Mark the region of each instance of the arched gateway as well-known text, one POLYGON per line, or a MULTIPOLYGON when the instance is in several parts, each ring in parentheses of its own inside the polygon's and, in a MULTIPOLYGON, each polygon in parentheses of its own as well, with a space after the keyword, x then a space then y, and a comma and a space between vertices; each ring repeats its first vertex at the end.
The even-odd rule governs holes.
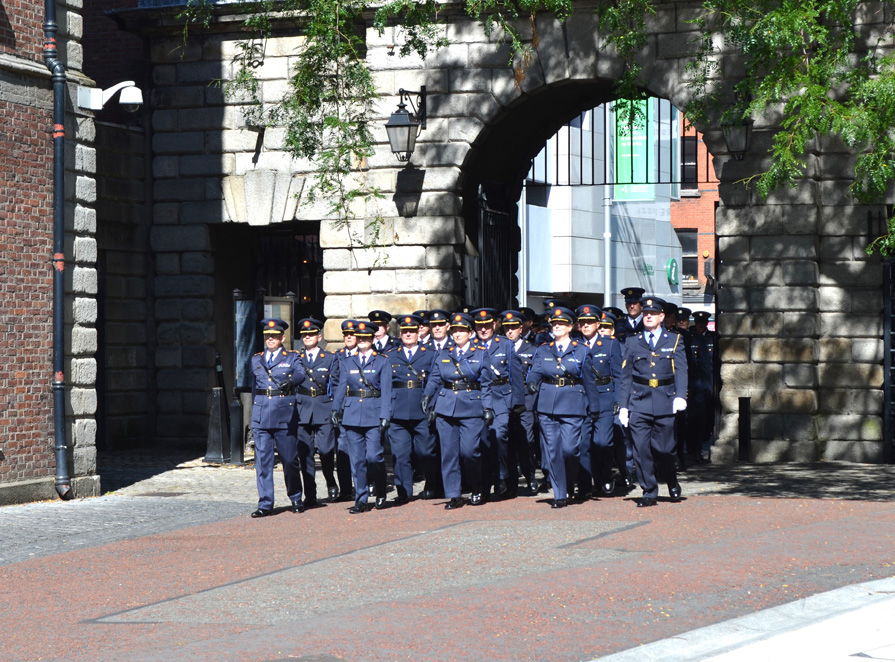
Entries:
MULTIPOLYGON (((206 413, 185 407, 191 396, 206 392, 209 382, 185 356, 184 347, 219 347, 227 367, 232 287, 251 288, 249 257, 240 248, 258 244, 260 234, 319 232, 327 338, 336 339, 340 320, 380 308, 398 311, 458 306, 463 292, 462 261, 475 219, 476 194, 481 184, 502 191, 502 203, 512 212, 531 158, 559 126, 582 111, 610 100, 623 64, 609 50, 603 51, 596 17, 587 3, 576 3, 576 12, 564 25, 546 16, 537 18, 538 43, 532 62, 518 75, 507 66, 508 51, 485 36, 480 26, 448 7, 442 14, 451 44, 423 61, 398 57, 394 32, 367 28, 368 56, 381 94, 378 152, 368 161, 367 177, 387 195, 384 200, 369 202, 345 228, 326 219, 323 205, 293 205, 293 195, 301 192, 308 169, 286 156, 278 129, 260 132, 246 125, 239 110, 206 83, 230 76, 238 30, 225 5, 207 30, 193 33, 184 47, 173 10, 145 8, 116 12, 121 25, 148 40, 152 72, 153 220, 150 232, 154 262, 163 267, 154 275, 159 399, 159 438, 200 436, 206 413), (416 89, 427 86, 429 119, 409 165, 399 164, 388 148, 383 126, 401 88, 416 89), (190 270, 200 256, 211 256, 213 268, 190 270), (368 221, 380 213, 384 221, 376 237, 368 221), (246 272, 245 286, 235 273, 246 272)), ((728 159, 719 127, 698 127, 715 156, 721 200, 716 216, 719 251, 718 325, 722 366, 721 423, 715 458, 736 460, 740 398, 750 398, 752 456, 759 460, 834 458, 865 461, 888 460, 884 429, 883 268, 862 251, 868 240, 868 215, 880 210, 856 205, 846 197, 847 182, 839 175, 849 157, 832 141, 822 139, 809 157, 807 176, 795 189, 776 191, 764 201, 738 181, 761 170, 771 138, 758 117, 753 148, 742 162, 728 159)), ((651 38, 641 58, 643 87, 683 108, 689 94, 685 55, 694 36, 686 2, 661 5, 650 23, 651 38)), ((268 41, 259 74, 265 99, 282 91, 296 37, 286 25, 268 41)))

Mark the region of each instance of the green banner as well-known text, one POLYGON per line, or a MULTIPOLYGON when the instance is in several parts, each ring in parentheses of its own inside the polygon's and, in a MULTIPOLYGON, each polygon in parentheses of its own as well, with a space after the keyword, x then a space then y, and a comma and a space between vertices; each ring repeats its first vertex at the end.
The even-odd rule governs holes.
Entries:
POLYGON ((634 102, 635 106, 639 108, 638 117, 633 123, 615 113, 615 165, 616 183, 613 198, 618 201, 655 201, 655 185, 649 182, 651 173, 656 169, 656 157, 655 130, 649 110, 653 99, 634 102))

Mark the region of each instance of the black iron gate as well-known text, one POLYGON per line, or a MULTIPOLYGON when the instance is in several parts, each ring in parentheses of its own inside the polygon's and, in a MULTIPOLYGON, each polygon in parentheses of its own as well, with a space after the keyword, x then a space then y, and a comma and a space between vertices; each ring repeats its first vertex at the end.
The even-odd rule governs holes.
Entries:
POLYGON ((884 442, 887 446, 887 454, 886 459, 890 462, 895 462, 895 417, 895 316, 893 312, 895 308, 895 260, 890 259, 883 262, 884 277, 883 281, 884 301, 884 399, 883 422, 883 436, 884 442))
POLYGON ((502 310, 515 306, 517 287, 516 274, 520 237, 514 204, 502 204, 498 193, 486 193, 485 188, 480 185, 478 197, 476 244, 471 252, 468 245, 464 261, 464 284, 466 305, 470 308, 488 306, 502 310))

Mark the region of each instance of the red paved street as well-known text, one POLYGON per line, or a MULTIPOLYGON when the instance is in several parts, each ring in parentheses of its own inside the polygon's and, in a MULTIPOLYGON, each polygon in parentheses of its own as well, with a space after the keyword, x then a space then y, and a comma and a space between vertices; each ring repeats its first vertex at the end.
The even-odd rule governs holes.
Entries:
POLYGON ((842 586, 895 575, 895 503, 696 495, 681 503, 637 510, 630 500, 608 499, 553 511, 543 500, 523 499, 448 512, 437 502, 422 502, 349 517, 340 503, 297 515, 286 512, 260 521, 244 517, 1 566, 2 660, 334 660, 587 660, 842 586))

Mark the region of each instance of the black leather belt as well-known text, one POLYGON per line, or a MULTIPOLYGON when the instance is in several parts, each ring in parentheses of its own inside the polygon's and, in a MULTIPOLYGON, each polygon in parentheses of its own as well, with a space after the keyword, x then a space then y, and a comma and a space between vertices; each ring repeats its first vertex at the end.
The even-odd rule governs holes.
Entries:
POLYGON ((413 380, 406 380, 408 381, 393 382, 392 387, 395 388, 416 389, 423 388, 422 382, 413 380))
POLYGON ((560 387, 578 385, 582 384, 582 380, 572 377, 557 377, 559 378, 544 377, 543 380, 544 382, 555 385, 560 387))
POLYGON ((326 396, 327 395, 326 391, 320 388, 313 387, 309 388, 299 387, 296 389, 298 394, 314 397, 326 396))
POLYGON ((497 377, 492 380, 492 386, 501 385, 509 383, 509 378, 508 376, 505 376, 501 377, 497 377))
POLYGON ((264 390, 256 391, 256 394, 265 395, 268 397, 278 396, 281 397, 287 397, 291 393, 286 393, 278 389, 273 389, 269 388, 264 390))
POLYGON ((649 379, 637 376, 633 376, 633 382, 637 384, 643 385, 647 385, 653 388, 660 386, 662 386, 674 384, 674 378, 658 379, 649 379))
POLYGON ((448 389, 455 391, 460 391, 481 390, 481 385, 478 383, 456 382, 443 382, 443 386, 448 389))
POLYGON ((376 389, 369 390, 365 389, 361 389, 353 390, 349 388, 346 393, 348 397, 375 398, 379 398, 381 395, 381 391, 376 389))

